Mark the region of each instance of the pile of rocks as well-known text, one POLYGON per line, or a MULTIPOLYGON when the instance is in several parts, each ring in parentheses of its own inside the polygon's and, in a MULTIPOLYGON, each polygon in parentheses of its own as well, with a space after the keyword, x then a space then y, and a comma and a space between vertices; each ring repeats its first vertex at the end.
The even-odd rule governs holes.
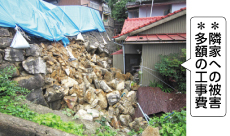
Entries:
MULTIPOLYGON (((0 28, 4 33, 0 35, 0 57, 1 63, 0 68, 2 69, 9 66, 17 67, 17 71, 13 74, 13 80, 17 81, 19 85, 32 91, 27 97, 27 99, 37 104, 40 104, 49 107, 54 110, 60 110, 66 108, 72 109, 75 113, 75 117, 90 121, 99 120, 103 116, 108 120, 107 124, 117 129, 122 127, 124 131, 132 129, 132 116, 135 112, 136 102, 136 90, 138 89, 138 85, 132 83, 133 77, 130 73, 122 74, 120 69, 111 68, 111 60, 108 56, 108 51, 100 44, 96 42, 94 43, 72 40, 67 49, 72 53, 76 60, 72 61, 68 61, 69 57, 68 53, 61 43, 57 42, 50 42, 35 44, 36 43, 30 45, 31 47, 27 49, 14 49, 9 47, 12 40, 12 34, 8 33, 7 29, 0 28), (96 51, 99 54, 95 54, 96 51)), ((146 122, 142 120, 142 124, 146 124, 146 122)))

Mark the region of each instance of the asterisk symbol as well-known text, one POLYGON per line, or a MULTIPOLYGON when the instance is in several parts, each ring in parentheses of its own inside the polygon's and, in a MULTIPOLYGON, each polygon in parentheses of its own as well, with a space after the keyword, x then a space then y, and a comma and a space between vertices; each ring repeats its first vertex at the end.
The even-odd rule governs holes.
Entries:
POLYGON ((206 27, 204 25, 206 24, 201 22, 199 23, 198 24, 198 28, 200 28, 201 30, 206 27))
POLYGON ((215 30, 220 27, 218 27, 219 24, 215 22, 210 25, 212 25, 211 29, 212 28, 215 30))

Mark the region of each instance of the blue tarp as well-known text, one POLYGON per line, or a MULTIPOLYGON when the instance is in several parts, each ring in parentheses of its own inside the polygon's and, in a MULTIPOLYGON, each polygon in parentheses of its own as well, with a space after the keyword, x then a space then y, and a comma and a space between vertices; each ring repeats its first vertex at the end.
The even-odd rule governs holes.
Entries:
POLYGON ((100 32, 104 32, 105 30, 103 23, 100 16, 99 11, 87 7, 79 6, 63 6, 59 7, 48 3, 41 0, 0 0, 0 26, 5 27, 13 27, 18 26, 28 33, 37 36, 42 37, 48 40, 53 41, 57 41, 62 40, 65 45, 69 42, 66 36, 75 36, 80 32, 84 32, 96 30, 100 32))

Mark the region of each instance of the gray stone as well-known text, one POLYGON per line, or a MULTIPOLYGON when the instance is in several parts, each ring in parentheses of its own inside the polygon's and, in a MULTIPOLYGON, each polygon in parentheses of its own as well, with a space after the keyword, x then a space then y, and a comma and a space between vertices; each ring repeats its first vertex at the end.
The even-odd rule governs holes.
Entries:
POLYGON ((25 59, 24 56, 24 50, 22 49, 18 49, 8 48, 6 49, 5 50, 5 55, 4 59, 10 61, 23 61, 25 59))
POLYGON ((87 109, 87 113, 92 115, 93 117, 94 118, 99 117, 100 114, 98 110, 94 109, 87 109))
POLYGON ((0 37, 0 48, 3 49, 4 49, 10 46, 13 39, 14 38, 6 37, 0 37))
POLYGON ((23 68, 29 73, 31 74, 35 74, 44 73, 45 75, 46 71, 46 64, 41 57, 35 58, 37 57, 30 57, 28 58, 24 61, 22 63, 23 68))
POLYGON ((49 107, 48 106, 48 105, 44 98, 42 89, 40 88, 38 89, 36 89, 32 91, 27 95, 26 99, 36 104, 40 104, 41 105, 49 107))
POLYGON ((9 37, 10 35, 10 31, 9 33, 8 29, 4 28, 0 28, 0 37, 9 37))
POLYGON ((119 91, 114 91, 110 93, 109 93, 106 95, 109 105, 113 105, 119 101, 121 99, 119 91))
POLYGON ((44 96, 47 101, 47 102, 51 102, 55 101, 60 100, 64 97, 62 92, 58 90, 56 90, 53 88, 48 88, 47 87, 46 92, 44 96))
POLYGON ((54 110, 60 110, 61 106, 61 100, 56 100, 58 101, 55 101, 48 103, 49 107, 50 108, 54 110))
POLYGON ((4 62, 3 61, 3 57, 1 53, 0 55, 0 63, 4 62))
POLYGON ((45 82, 43 76, 42 76, 39 74, 34 74, 36 75, 31 75, 23 77, 18 77, 13 79, 18 82, 19 86, 29 89, 29 90, 36 89, 43 87, 45 84, 45 82))
POLYGON ((41 48, 36 44, 30 44, 30 48, 27 48, 26 51, 26 56, 32 56, 36 57, 41 56, 41 52, 42 52, 41 48))
POLYGON ((97 65, 101 66, 102 67, 107 69, 110 68, 107 62, 105 61, 97 61, 97 65))

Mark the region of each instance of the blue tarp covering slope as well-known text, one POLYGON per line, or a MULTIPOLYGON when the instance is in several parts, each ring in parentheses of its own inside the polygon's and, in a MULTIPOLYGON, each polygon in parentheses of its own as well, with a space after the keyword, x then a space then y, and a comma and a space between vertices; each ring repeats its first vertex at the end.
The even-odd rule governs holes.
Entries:
POLYGON ((93 9, 85 7, 79 6, 66 6, 61 8, 48 3, 41 0, 0 0, 0 26, 5 27, 13 27, 18 26, 28 33, 41 37, 51 41, 57 41, 62 40, 65 44, 69 42, 65 36, 74 36, 81 32, 96 30, 100 32, 104 32, 105 31, 99 12, 93 9), (67 13, 63 12, 64 9, 67 13), (72 14, 76 14, 73 17, 72 14))

